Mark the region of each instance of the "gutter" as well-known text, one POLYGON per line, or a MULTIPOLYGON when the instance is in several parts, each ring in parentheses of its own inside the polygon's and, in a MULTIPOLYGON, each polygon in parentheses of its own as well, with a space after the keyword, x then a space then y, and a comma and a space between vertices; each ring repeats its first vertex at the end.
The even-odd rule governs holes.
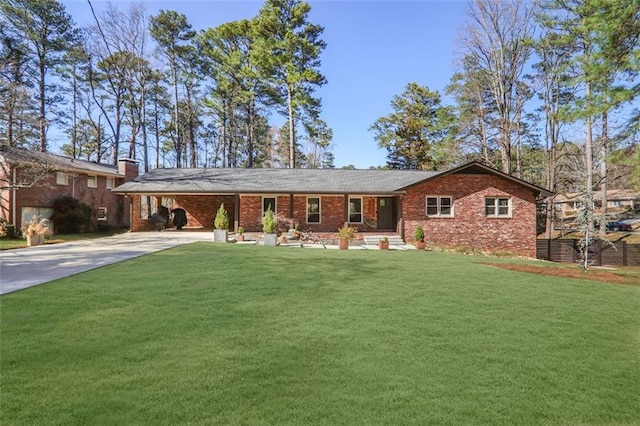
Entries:
POLYGON ((17 170, 13 167, 12 174, 12 219, 14 227, 14 232, 17 227, 16 216, 16 197, 17 193, 16 182, 16 178, 17 170))

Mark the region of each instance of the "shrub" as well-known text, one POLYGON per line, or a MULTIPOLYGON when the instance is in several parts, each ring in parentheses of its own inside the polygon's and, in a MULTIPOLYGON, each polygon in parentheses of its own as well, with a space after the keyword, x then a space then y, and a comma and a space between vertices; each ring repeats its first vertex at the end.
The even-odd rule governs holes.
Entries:
POLYGON ((6 219, 2 218, 0 218, 0 238, 14 238, 15 236, 15 226, 9 223, 6 219))
POLYGON ((54 213, 52 217, 55 227, 56 233, 77 233, 87 231, 90 226, 92 212, 91 207, 70 196, 57 197, 53 202, 54 213))
POLYGON ((420 225, 418 225, 415 229, 414 236, 414 240, 417 241, 424 241, 424 231, 422 226, 420 225))
POLYGON ((23 223, 21 230, 22 236, 26 238, 40 235, 49 236, 51 235, 50 224, 48 219, 37 216, 33 216, 28 222, 23 223))
POLYGON ((225 208, 224 207, 224 203, 222 203, 219 208, 216 215, 214 222, 214 225, 215 229, 226 230, 228 229, 229 225, 229 221, 228 214, 225 208))
POLYGON ((237 232, 239 235, 243 235, 244 233, 245 232, 243 227, 241 225, 239 228, 238 226, 237 232))
POLYGON ((275 234, 276 232, 276 219, 274 213, 269 206, 265 215, 262 221, 263 227, 263 232, 266 234, 275 234))
POLYGON ((351 241, 354 237, 356 232, 358 231, 356 227, 350 227, 346 225, 345 225, 338 229, 338 234, 340 239, 345 240, 351 241))

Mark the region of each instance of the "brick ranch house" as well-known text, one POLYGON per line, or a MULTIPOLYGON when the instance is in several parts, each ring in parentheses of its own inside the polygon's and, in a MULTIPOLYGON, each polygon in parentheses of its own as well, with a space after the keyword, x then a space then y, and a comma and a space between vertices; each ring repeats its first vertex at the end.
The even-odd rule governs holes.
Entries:
POLYGON ((132 198, 132 231, 155 229, 148 218, 160 204, 170 209, 181 208, 187 211, 188 227, 211 228, 220 203, 224 203, 230 217, 230 231, 237 230, 241 226, 248 232, 261 232, 264 212, 270 206, 286 224, 297 223, 300 230, 310 230, 316 233, 334 233, 345 223, 358 228, 360 237, 365 233, 394 233, 411 240, 417 225, 423 225, 426 242, 450 246, 467 246, 489 251, 503 250, 531 257, 536 256, 536 199, 553 195, 546 190, 477 162, 473 162, 442 172, 387 170, 292 169, 155 169, 117 187, 114 191, 132 198), (151 201, 153 212, 147 208, 151 201))
POLYGON ((92 207, 92 223, 95 227, 100 223, 112 226, 130 226, 129 204, 123 196, 111 190, 138 175, 138 164, 132 160, 120 160, 118 167, 25 149, 0 145, 0 216, 19 230, 23 223, 30 220, 33 215, 48 218, 53 214, 52 201, 61 196, 70 196, 92 207))

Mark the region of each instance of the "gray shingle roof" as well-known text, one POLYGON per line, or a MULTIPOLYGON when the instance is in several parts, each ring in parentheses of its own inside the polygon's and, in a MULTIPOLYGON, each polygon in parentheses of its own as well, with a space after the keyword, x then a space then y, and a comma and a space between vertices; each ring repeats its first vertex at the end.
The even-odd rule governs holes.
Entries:
POLYGON ((175 169, 154 169, 118 187, 113 191, 120 193, 143 193, 150 194, 173 193, 209 193, 213 194, 236 193, 295 193, 318 194, 342 193, 361 194, 383 194, 403 192, 404 188, 439 174, 439 172, 393 170, 355 170, 333 169, 247 169, 239 168, 175 169))
POLYGON ((0 157, 4 157, 10 164, 22 164, 35 163, 49 166, 57 170, 66 171, 73 171, 104 176, 122 177, 118 170, 118 166, 104 164, 81 160, 49 153, 44 153, 37 151, 22 148, 10 147, 6 145, 0 145, 0 157))

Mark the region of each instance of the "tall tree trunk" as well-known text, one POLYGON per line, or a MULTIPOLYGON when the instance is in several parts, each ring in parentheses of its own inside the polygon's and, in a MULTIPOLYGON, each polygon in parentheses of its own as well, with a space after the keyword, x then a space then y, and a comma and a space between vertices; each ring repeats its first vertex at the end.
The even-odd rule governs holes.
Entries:
POLYGON ((45 79, 46 75, 45 62, 45 58, 43 55, 38 59, 40 60, 39 67, 40 74, 39 77, 39 127, 40 151, 42 152, 47 152, 46 129, 46 90, 45 79))
POLYGON ((191 97, 191 92, 190 88, 188 84, 185 85, 187 100, 187 110, 188 116, 186 121, 189 129, 188 134, 189 139, 188 143, 190 152, 190 167, 196 168, 197 164, 197 155, 195 135, 195 125, 193 117, 194 117, 192 100, 191 97))
MULTIPOLYGON (((583 259, 583 266, 585 270, 589 267, 588 258, 588 249, 594 230, 593 209, 594 211, 593 188, 593 161, 592 138, 592 118, 589 113, 586 118, 585 158, 586 178, 585 205, 585 223, 586 221, 585 231, 583 259)), ((591 83, 587 80, 585 87, 585 98, 587 101, 587 105, 590 105, 591 91, 591 83)))
POLYGON ((160 162, 160 140, 159 131, 160 133, 159 127, 158 104, 158 98, 156 93, 154 96, 154 118, 155 140, 155 147, 156 151, 155 160, 155 168, 159 168, 160 162))
POLYGON ((121 117, 121 96, 122 95, 118 94, 115 100, 115 123, 113 155, 113 164, 116 165, 118 164, 119 155, 120 135, 122 118, 121 117))
POLYGON ((148 139, 146 123, 146 99, 145 101, 146 93, 144 87, 142 87, 141 96, 141 122, 143 153, 144 171, 147 172, 149 171, 149 166, 148 143, 148 139))
MULTIPOLYGON (((548 161, 547 168, 547 189, 555 194, 556 186, 557 148, 557 134, 555 118, 552 116, 547 115, 547 119, 545 123, 545 130, 547 142, 548 161)), ((546 222, 545 224, 546 238, 551 240, 553 229, 555 212, 553 202, 556 196, 554 196, 547 199, 546 208, 546 222)))
POLYGON ((253 124, 253 117, 255 109, 255 100, 253 97, 248 106, 247 111, 247 124, 246 122, 247 130, 246 128, 247 136, 247 168, 253 168, 254 159, 254 155, 253 124))
POLYGON ((174 126, 176 146, 176 167, 181 169, 182 165, 182 151, 180 134, 179 129, 179 120, 178 113, 179 109, 178 102, 178 86, 177 67, 175 54, 172 59, 172 65, 171 65, 173 77, 174 101, 174 126))
POLYGON ((604 111, 602 115, 602 143, 600 149, 600 164, 601 186, 601 213, 603 220, 600 221, 600 225, 599 234, 603 237, 606 233, 606 222, 608 211, 608 174, 607 165, 608 143, 608 112, 604 111))
POLYGON ((13 133, 14 121, 14 107, 13 105, 8 109, 7 118, 7 140, 8 144, 10 147, 14 147, 15 145, 13 133))
POLYGON ((291 87, 287 84, 287 96, 288 108, 289 130, 289 168, 295 168, 295 141, 294 120, 294 116, 292 96, 291 87))
MULTIPOLYGON (((77 85, 76 70, 76 66, 74 63, 73 67, 72 86, 72 132, 71 136, 72 152, 72 158, 76 158, 77 152, 76 153, 77 147, 77 85)), ((100 159, 98 156, 97 160, 99 163, 100 159)))

